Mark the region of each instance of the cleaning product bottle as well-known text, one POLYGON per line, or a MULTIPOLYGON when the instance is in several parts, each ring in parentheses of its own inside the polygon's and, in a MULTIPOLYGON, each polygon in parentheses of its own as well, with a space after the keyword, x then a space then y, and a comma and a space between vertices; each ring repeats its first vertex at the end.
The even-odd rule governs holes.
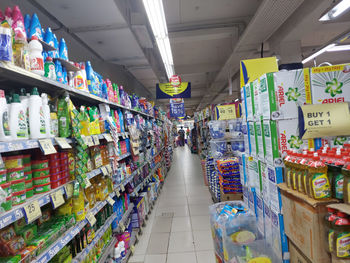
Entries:
POLYGON ((5 92, 2 90, 0 90, 0 141, 7 141, 11 140, 11 136, 9 122, 9 110, 5 96, 5 92))
POLYGON ((41 95, 42 99, 43 110, 45 123, 46 131, 46 136, 44 137, 48 138, 52 137, 51 132, 51 123, 50 112, 50 108, 48 104, 48 97, 46 93, 42 93, 41 95))
POLYGON ((44 70, 45 72, 44 76, 48 78, 56 81, 57 79, 55 67, 55 65, 51 57, 48 56, 46 59, 44 66, 44 70))
POLYGON ((85 85, 85 81, 83 75, 82 70, 81 70, 74 72, 73 80, 73 84, 74 88, 75 88, 82 91, 88 92, 88 90, 85 85))
POLYGON ((294 155, 293 151, 289 150, 288 149, 287 154, 284 159, 285 169, 286 167, 285 174, 285 181, 287 185, 288 188, 292 188, 292 173, 293 169, 292 164, 294 161, 294 155))
POLYGON ((31 39, 30 43, 29 41, 29 49, 30 67, 31 71, 39 75, 44 76, 45 73, 44 68, 44 64, 42 52, 43 50, 42 44, 38 41, 38 37, 34 36, 31 39))
POLYGON ((345 163, 342 169, 342 173, 344 177, 343 186, 343 197, 344 203, 350 204, 350 157, 346 157, 348 158, 345 158, 345 163))
POLYGON ((122 258, 123 260, 126 256, 125 249, 125 242, 123 241, 118 242, 120 243, 121 253, 122 258))
POLYGON ((336 153, 334 160, 331 164, 328 165, 328 173, 331 173, 330 179, 331 181, 332 197, 341 200, 343 199, 343 190, 344 176, 342 173, 342 169, 345 163, 344 157, 342 155, 340 149, 336 153))
POLYGON ((350 223, 349 216, 342 212, 337 212, 337 218, 333 221, 332 226, 334 230, 333 247, 333 253, 336 257, 344 259, 346 258, 350 258, 350 252, 349 248, 350 242, 350 223))
POLYGON ((68 93, 65 93, 65 94, 62 99, 61 97, 58 102, 58 116, 59 136, 62 137, 69 137, 71 133, 70 132, 70 118, 68 105, 69 97, 68 93))
POLYGON ((294 159, 294 163, 292 163, 292 164, 294 168, 292 174, 292 188, 293 190, 297 190, 298 188, 298 175, 301 171, 300 161, 302 160, 302 154, 300 153, 296 153, 296 158, 294 159))
POLYGON ((334 230, 332 226, 332 224, 336 219, 337 218, 336 214, 336 210, 331 208, 327 208, 328 212, 326 216, 325 217, 326 237, 325 239, 326 243, 325 247, 326 247, 327 252, 331 253, 333 252, 334 236, 334 230))
POLYGON ((35 139, 45 138, 46 136, 46 129, 44 113, 42 103, 42 99, 39 95, 38 89, 35 86, 32 90, 29 100, 29 118, 30 134, 30 138, 35 139))
POLYGON ((331 189, 328 176, 327 173, 327 166, 319 160, 319 156, 315 152, 313 159, 313 160, 308 166, 309 178, 309 182, 311 186, 311 190, 312 196, 315 199, 326 199, 331 197, 331 189))
POLYGON ((59 43, 59 57, 64 60, 69 60, 68 57, 68 53, 67 46, 65 42, 64 38, 61 38, 60 42, 59 43))
POLYGON ((305 173, 307 170, 307 163, 308 161, 307 156, 307 152, 305 149, 302 154, 301 158, 299 162, 299 169, 297 173, 297 190, 302 193, 305 193, 305 190, 303 182, 304 182, 304 177, 305 173))
POLYGON ((30 135, 29 122, 29 97, 24 88, 21 88, 20 93, 20 100, 22 104, 25 111, 25 116, 27 124, 28 130, 28 135, 30 135))
POLYGON ((19 95, 17 94, 13 94, 11 102, 10 113, 10 120, 9 124, 11 133, 12 140, 23 139, 28 139, 28 132, 26 120, 25 116, 25 112, 23 106, 20 102, 19 95))
POLYGON ((121 246, 120 248, 119 244, 118 242, 115 246, 114 252, 113 255, 114 263, 121 263, 122 261, 121 250, 121 246))
POLYGON ((53 104, 51 104, 49 105, 50 109, 50 122, 51 124, 50 129, 51 133, 51 137, 59 137, 58 119, 57 113, 53 104))

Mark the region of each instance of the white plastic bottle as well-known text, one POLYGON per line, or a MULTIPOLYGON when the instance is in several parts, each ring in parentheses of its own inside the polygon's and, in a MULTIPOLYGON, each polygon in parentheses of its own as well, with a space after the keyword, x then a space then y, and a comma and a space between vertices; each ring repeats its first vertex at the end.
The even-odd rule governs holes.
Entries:
POLYGON ((42 104, 44 116, 45 122, 46 132, 46 136, 44 137, 48 138, 53 137, 51 134, 51 125, 50 112, 50 108, 48 104, 48 97, 46 93, 42 93, 41 96, 42 100, 42 104))
POLYGON ((44 71, 44 63, 42 54, 43 48, 41 43, 39 42, 37 37, 35 36, 34 35, 28 45, 29 46, 29 50, 30 66, 31 71, 39 75, 44 76, 45 72, 44 71))
POLYGON ((27 124, 28 131, 28 135, 30 135, 29 124, 29 108, 28 110, 29 102, 29 95, 23 87, 21 90, 20 96, 19 97, 22 104, 25 112, 25 116, 27 124))
POLYGON ((46 130, 44 113, 42 103, 42 99, 39 95, 38 88, 34 87, 31 93, 29 100, 29 120, 30 134, 30 138, 35 139, 45 138, 46 136, 46 130))
POLYGON ((25 139, 29 138, 28 137, 28 133, 27 124, 25 118, 25 112, 23 106, 20 102, 19 95, 17 94, 13 94, 12 100, 10 108, 10 122, 9 122, 12 140, 25 139))
POLYGON ((115 246, 113 258, 114 258, 114 262, 117 263, 121 263, 122 261, 121 250, 118 242, 118 245, 115 246))
POLYGON ((125 248, 125 242, 124 241, 120 241, 119 243, 120 245, 121 255, 122 259, 124 259, 126 255, 125 248))
POLYGON ((0 90, 0 140, 3 141, 7 141, 11 140, 11 136, 9 124, 9 108, 6 100, 4 91, 2 90, 0 90))

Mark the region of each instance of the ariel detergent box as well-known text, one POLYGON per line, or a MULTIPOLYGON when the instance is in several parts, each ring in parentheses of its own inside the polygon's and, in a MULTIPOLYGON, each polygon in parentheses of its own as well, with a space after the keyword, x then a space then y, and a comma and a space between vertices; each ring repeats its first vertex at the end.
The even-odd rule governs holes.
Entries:
POLYGON ((259 149, 258 148, 258 143, 256 133, 256 127, 255 122, 250 121, 248 122, 249 136, 251 155, 256 156, 258 156, 259 149))
POLYGON ((252 89, 254 96, 253 95, 254 99, 254 120, 260 120, 262 113, 260 105, 260 99, 259 90, 260 82, 259 84, 259 79, 254 80, 256 81, 251 82, 252 89))
POLYGON ((310 88, 310 80, 309 69, 302 69, 287 71, 282 71, 264 74, 260 79, 259 99, 260 99, 261 110, 263 114, 263 119, 271 119, 275 120, 284 119, 292 119, 298 117, 298 106, 303 106, 311 97, 310 88))
POLYGON ((250 121, 254 120, 255 109, 254 108, 254 95, 252 83, 248 83, 243 87, 245 90, 245 96, 246 108, 246 112, 247 120, 250 121))
POLYGON ((345 64, 339 65, 320 67, 311 68, 311 85, 312 103, 315 104, 333 103, 346 102, 350 102, 350 64, 345 64))
POLYGON ((265 161, 270 164, 280 164, 281 162, 279 151, 278 140, 278 134, 277 130, 276 121, 272 120, 263 120, 263 132, 265 148, 265 161))
POLYGON ((256 130, 256 134, 258 146, 258 154, 259 158, 263 160, 265 157, 265 145, 263 133, 263 129, 262 122, 260 121, 256 121, 255 124, 256 130))

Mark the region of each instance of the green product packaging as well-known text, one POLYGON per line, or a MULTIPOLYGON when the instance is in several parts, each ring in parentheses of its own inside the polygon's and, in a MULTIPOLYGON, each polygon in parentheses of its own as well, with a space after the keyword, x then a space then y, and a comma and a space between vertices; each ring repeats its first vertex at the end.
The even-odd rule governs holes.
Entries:
POLYGON ((57 115, 58 113, 59 132, 59 136, 62 137, 68 137, 71 135, 70 124, 70 116, 68 106, 69 95, 65 95, 64 97, 59 99, 58 104, 58 108, 57 115))
POLYGON ((263 128, 262 121, 256 121, 255 123, 256 129, 256 133, 258 145, 258 151, 259 149, 258 156, 262 159, 266 158, 265 157, 266 151, 265 147, 265 143, 263 133, 263 128))
POLYGON ((5 257, 0 257, 0 263, 17 263, 21 262, 21 255, 15 255, 17 256, 5 257))
POLYGON ((17 235, 20 231, 22 229, 27 225, 25 219, 25 217, 23 217, 18 220, 14 222, 14 228, 17 235))
POLYGON ((37 225, 35 224, 30 224, 21 229, 18 235, 22 236, 26 243, 30 242, 37 234, 37 225))
MULTIPOLYGON (((79 197, 80 183, 77 181, 74 182, 73 195, 75 197, 79 197)), ((78 180, 82 178, 80 177, 78 177, 78 180)))
POLYGON ((275 90, 273 73, 267 73, 260 77, 260 85, 259 94, 261 110, 263 119, 267 120, 271 119, 272 112, 276 112, 277 108, 275 90))
POLYGON ((278 141, 278 137, 277 126, 276 121, 270 120, 264 120, 263 123, 263 131, 265 146, 265 158, 266 162, 273 165, 280 162, 280 158, 278 141))

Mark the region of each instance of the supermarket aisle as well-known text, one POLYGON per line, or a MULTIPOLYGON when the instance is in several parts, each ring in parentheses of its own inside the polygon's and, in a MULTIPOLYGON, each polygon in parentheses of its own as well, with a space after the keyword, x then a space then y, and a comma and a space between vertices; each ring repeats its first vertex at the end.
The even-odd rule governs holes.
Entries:
POLYGON ((215 263, 213 245, 210 228, 208 206, 212 203, 210 194, 203 182, 202 168, 198 156, 191 154, 189 147, 179 147, 175 149, 173 163, 160 196, 143 232, 143 234, 135 248, 135 255, 128 261, 132 263, 215 263))

